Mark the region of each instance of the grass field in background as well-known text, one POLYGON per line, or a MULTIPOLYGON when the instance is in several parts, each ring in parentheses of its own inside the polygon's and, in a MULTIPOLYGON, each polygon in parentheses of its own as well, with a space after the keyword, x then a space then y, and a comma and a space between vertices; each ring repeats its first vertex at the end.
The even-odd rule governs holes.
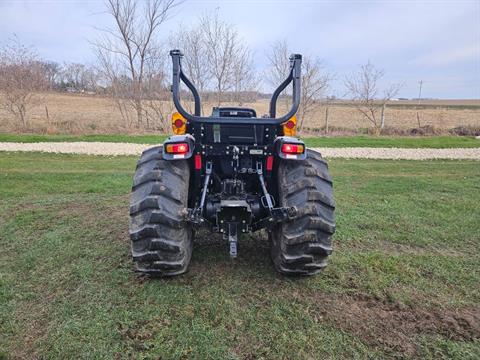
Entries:
MULTIPOLYGON (((311 137, 303 138, 307 145, 311 147, 387 147, 410 148, 469 148, 480 147, 480 140, 473 137, 462 136, 443 136, 421 137, 396 137, 380 136, 376 137, 370 136, 354 136, 350 137, 311 137)), ((72 142, 76 141, 97 142, 113 142, 136 143, 155 144, 162 143, 167 136, 161 135, 34 135, 0 134, 0 142, 23 142, 27 143, 44 142, 72 142)))
MULTIPOLYGON (((134 108, 128 106, 122 110, 127 112, 130 123, 126 124, 119 111, 110 97, 54 92, 41 93, 42 104, 30 107, 27 115, 30 130, 34 133, 63 134, 121 134, 136 131, 132 127, 136 125, 134 108)), ((389 131, 410 131, 414 128, 426 126, 437 133, 448 134, 449 130, 459 127, 478 127, 480 123, 480 99, 448 100, 429 100, 423 99, 418 106, 418 101, 390 101, 385 112, 385 123, 389 131)), ((351 102, 338 101, 314 104, 309 110, 308 115, 303 121, 306 128, 319 129, 325 125, 325 114, 327 105, 329 110, 329 115, 328 119, 330 131, 338 135, 342 134, 349 135, 362 129, 371 128, 372 124, 359 112, 351 102)), ((9 133, 19 131, 21 127, 19 121, 11 114, 0 108, 0 132, 9 133)), ((269 99, 260 99, 253 103, 244 103, 243 106, 255 109, 259 117, 269 113, 269 99)), ((168 117, 174 110, 173 102, 169 101, 155 101, 155 107, 168 117)), ((159 128, 161 120, 154 116, 148 119, 149 123, 142 123, 142 129, 159 128)), ((211 112, 212 107, 218 105, 204 100, 202 104, 202 113, 208 116, 211 112)), ((282 114, 287 112, 286 104, 283 99, 278 102, 277 113, 282 114)), ((238 103, 223 103, 222 106, 238 106, 238 103)), ((145 104, 145 109, 148 113, 152 114, 149 104, 145 104)), ((185 102, 187 109, 192 104, 185 102)))
POLYGON ((191 358, 240 359, 263 358, 421 358, 478 359, 480 355, 480 233, 478 229, 480 194, 480 166, 474 161, 436 161, 332 160, 330 166, 334 178, 338 229, 334 239, 335 251, 325 272, 312 278, 286 278, 276 273, 269 259, 269 245, 263 232, 240 239, 239 256, 235 261, 229 259, 227 245, 217 237, 199 233, 189 273, 173 279, 148 280, 133 274, 128 233, 128 199, 136 157, 117 157, 0 153, 0 358, 191 358))

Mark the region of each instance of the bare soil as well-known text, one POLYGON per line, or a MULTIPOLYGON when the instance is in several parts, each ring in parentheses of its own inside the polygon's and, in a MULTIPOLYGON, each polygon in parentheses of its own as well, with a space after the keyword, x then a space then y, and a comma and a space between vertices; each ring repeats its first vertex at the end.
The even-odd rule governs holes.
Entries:
POLYGON ((427 335, 439 335, 449 339, 463 341, 471 341, 480 339, 480 306, 455 309, 447 308, 430 308, 406 305, 398 302, 388 303, 379 299, 364 296, 348 297, 332 296, 320 293, 310 294, 314 299, 313 303, 319 304, 318 308, 311 308, 311 315, 319 322, 327 321, 344 330, 355 335, 368 345, 381 348, 388 353, 401 353, 409 357, 418 356, 418 338, 427 335))

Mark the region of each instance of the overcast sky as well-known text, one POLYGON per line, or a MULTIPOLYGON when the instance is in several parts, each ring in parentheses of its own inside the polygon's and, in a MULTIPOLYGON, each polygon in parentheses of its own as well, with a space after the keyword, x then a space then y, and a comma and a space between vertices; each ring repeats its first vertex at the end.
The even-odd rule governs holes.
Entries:
MULTIPOLYGON (((418 96, 418 81, 423 80, 423 96, 439 98, 480 98, 480 0, 462 1, 289 1, 220 1, 188 0, 176 9, 174 17, 162 27, 162 36, 166 37, 179 26, 195 22, 199 14, 218 10, 222 18, 234 25, 253 51, 258 69, 266 67, 266 52, 273 41, 286 38, 292 51, 321 57, 329 71, 337 75, 332 91, 337 96, 344 96, 342 81, 344 76, 356 70, 360 64, 370 61, 376 66, 385 70, 385 82, 404 82, 404 86, 399 96, 412 98, 418 96)), ((110 20, 103 12, 104 8, 102 0, 74 0, 24 1, 0 0, 0 46, 15 33, 24 44, 34 45, 42 58, 57 61, 90 62, 94 60, 89 41, 95 38, 97 31, 94 26, 101 27, 110 24, 110 20)))

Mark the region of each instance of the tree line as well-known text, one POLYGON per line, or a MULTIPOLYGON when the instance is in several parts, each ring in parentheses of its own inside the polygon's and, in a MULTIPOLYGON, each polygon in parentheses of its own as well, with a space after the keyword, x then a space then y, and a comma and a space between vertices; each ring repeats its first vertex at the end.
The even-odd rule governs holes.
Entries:
MULTIPOLYGON (((198 89, 204 102, 217 105, 227 102, 241 105, 247 102, 254 102, 262 96, 261 91, 266 84, 275 89, 289 73, 289 55, 293 52, 286 40, 274 41, 267 52, 268 67, 261 72, 256 69, 251 50, 234 25, 223 20, 217 11, 200 15, 196 23, 189 26, 182 26, 171 34, 166 42, 159 37, 166 31, 164 22, 173 15, 174 9, 182 3, 174 0, 149 0, 144 2, 129 0, 105 0, 106 12, 113 21, 114 27, 99 29, 97 38, 91 40, 96 57, 95 64, 66 63, 62 64, 41 59, 34 48, 23 45, 18 38, 14 38, 0 50, 0 87, 1 105, 21 122, 22 126, 28 127, 28 109, 41 103, 44 91, 60 91, 98 93, 110 96, 122 117, 125 127, 149 128, 152 123, 159 124, 162 130, 169 131, 168 115, 173 111, 169 93, 168 48, 178 48, 184 52, 183 69, 198 89)), ((385 126, 385 110, 387 102, 399 92, 400 84, 393 84, 381 90, 379 84, 385 73, 368 62, 356 72, 344 78, 345 95, 354 101, 355 107, 378 131, 385 126)), ((332 100, 327 96, 335 75, 326 69, 321 59, 309 54, 303 54, 302 74, 301 105, 297 114, 299 131, 303 128, 305 121, 317 107, 332 100)), ((286 107, 292 99, 287 90, 280 97, 286 107)), ((183 98, 191 100, 186 90, 183 98)))

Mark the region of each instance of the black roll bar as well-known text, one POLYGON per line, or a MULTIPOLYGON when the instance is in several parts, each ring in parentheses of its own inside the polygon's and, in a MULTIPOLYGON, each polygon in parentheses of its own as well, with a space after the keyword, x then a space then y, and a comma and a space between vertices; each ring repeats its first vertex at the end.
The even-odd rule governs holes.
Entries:
MULTIPOLYGON (((235 123, 240 124, 250 124, 253 122, 268 125, 279 125, 289 120, 296 112, 300 104, 301 83, 301 66, 302 56, 299 54, 294 54, 290 56, 290 72, 288 76, 273 93, 270 103, 270 118, 246 118, 240 117, 234 119, 235 123), (293 86, 293 97, 292 106, 289 112, 281 117, 276 118, 276 105, 279 94, 292 82, 293 86)), ((201 108, 200 97, 194 85, 186 76, 183 72, 181 66, 181 58, 184 56, 180 50, 171 50, 170 54, 172 58, 173 66, 173 75, 172 88, 173 100, 176 108, 181 115, 191 122, 208 123, 232 123, 232 118, 224 117, 215 117, 217 116, 207 117, 201 116, 201 108), (186 111, 182 105, 180 99, 180 81, 183 81, 192 93, 194 98, 195 110, 193 115, 186 111)))

